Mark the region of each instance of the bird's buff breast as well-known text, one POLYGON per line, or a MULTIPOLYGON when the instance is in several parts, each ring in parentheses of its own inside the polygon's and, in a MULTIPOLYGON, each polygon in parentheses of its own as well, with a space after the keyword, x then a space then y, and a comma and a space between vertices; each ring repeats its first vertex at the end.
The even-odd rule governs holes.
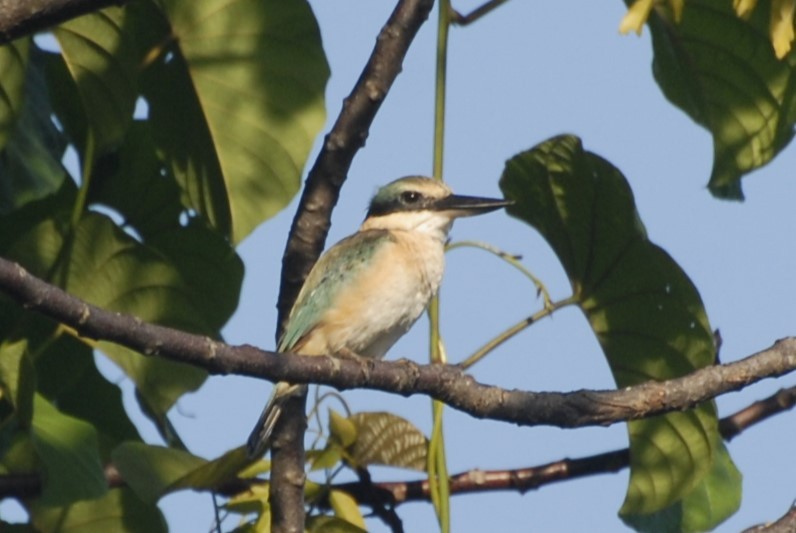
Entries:
POLYGON ((333 353, 348 350, 365 357, 381 358, 403 334, 407 332, 423 312, 432 296, 436 294, 440 284, 444 267, 444 248, 441 242, 427 236, 415 237, 396 232, 395 239, 380 251, 373 264, 361 278, 347 290, 336 306, 325 315, 320 326, 314 333, 312 342, 321 353, 333 353))

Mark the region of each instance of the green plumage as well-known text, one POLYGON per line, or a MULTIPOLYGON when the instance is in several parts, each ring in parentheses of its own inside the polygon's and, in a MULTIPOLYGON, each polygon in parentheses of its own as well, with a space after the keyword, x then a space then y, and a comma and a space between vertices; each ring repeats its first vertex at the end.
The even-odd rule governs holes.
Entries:
POLYGON ((338 294, 346 289, 362 270, 366 269, 378 252, 380 247, 394 239, 387 230, 368 230, 345 238, 325 253, 315 265, 308 276, 291 311, 286 328, 277 348, 282 352, 290 351, 300 340, 319 324, 325 311, 329 309, 338 294))

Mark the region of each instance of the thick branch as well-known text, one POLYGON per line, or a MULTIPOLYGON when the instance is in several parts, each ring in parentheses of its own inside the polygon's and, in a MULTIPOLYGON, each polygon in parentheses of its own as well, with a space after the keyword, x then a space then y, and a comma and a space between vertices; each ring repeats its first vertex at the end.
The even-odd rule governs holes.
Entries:
POLYGON ((76 17, 114 5, 124 5, 128 0, 0 0, 0 46, 23 36, 28 36, 76 17))
POLYGON ((201 367, 214 374, 232 374, 302 383, 321 383, 341 389, 368 388, 405 395, 422 394, 430 396, 477 418, 487 418, 525 425, 551 425, 561 427, 604 425, 690 408, 699 403, 769 377, 779 376, 796 370, 796 338, 781 339, 769 348, 736 362, 704 368, 683 377, 661 382, 650 382, 620 390, 600 391, 583 390, 567 393, 508 390, 479 383, 454 365, 421 365, 405 360, 394 362, 368 360, 340 359, 328 356, 277 355, 247 345, 235 347, 204 337, 146 323, 128 315, 106 311, 90 305, 31 275, 17 264, 0 258, 0 289, 27 308, 38 311, 77 330, 82 336, 118 343, 148 355, 155 355, 201 367))

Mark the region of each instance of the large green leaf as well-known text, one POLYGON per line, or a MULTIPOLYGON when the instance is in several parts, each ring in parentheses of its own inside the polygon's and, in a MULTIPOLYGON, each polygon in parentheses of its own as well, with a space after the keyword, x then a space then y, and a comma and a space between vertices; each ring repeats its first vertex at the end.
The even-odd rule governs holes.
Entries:
POLYGON ((67 176, 61 162, 67 143, 64 133, 57 128, 52 120, 53 109, 45 77, 45 56, 33 45, 28 46, 28 41, 22 40, 0 48, 0 177, 0 214, 9 213, 31 201, 42 198, 57 191, 67 176), (14 90, 18 88, 24 91, 18 94, 14 90), (22 84, 17 87, 20 74, 22 84))
POLYGON ((185 194, 184 202, 237 243, 250 233, 254 227, 283 208, 296 193, 309 150, 325 118, 323 94, 329 71, 321 46, 319 30, 308 4, 303 0, 284 2, 273 0, 199 0, 194 1, 160 0, 161 13, 143 1, 130 7, 136 14, 138 34, 145 42, 146 67, 144 89, 156 138, 185 194))
MULTIPOLYGON (((93 142, 98 154, 116 148, 121 142, 130 123, 138 94, 137 87, 137 56, 132 33, 124 30, 126 13, 122 7, 110 7, 69 21, 55 28, 53 32, 61 47, 63 57, 76 86, 82 105, 82 111, 90 128, 93 142)), ((89 139, 72 139, 84 151, 89 139)), ((93 158, 87 164, 93 164, 93 158)))
POLYGON ((686 533, 708 531, 732 515, 740 506, 741 498, 742 476, 732 461, 722 441, 718 442, 715 450, 712 469, 691 492, 680 501, 658 512, 644 515, 635 514, 621 516, 624 521, 638 531, 653 533, 686 533))
MULTIPOLYGON (((508 212, 536 228, 553 248, 565 268, 579 305, 599 340, 618 386, 623 387, 650 380, 669 379, 713 363, 715 354, 711 330, 698 292, 686 275, 665 251, 649 241, 635 208, 630 188, 620 172, 603 159, 582 149, 579 138, 561 135, 509 160, 501 179, 501 187, 506 197, 515 201, 508 212)), ((715 407, 709 402, 691 410, 630 422, 631 479, 622 514, 648 514, 666 508, 689 494, 712 468, 715 444, 719 440, 715 407)))
MULTIPOLYGON (((172 244, 162 243, 163 252, 141 243, 121 231, 108 217, 90 212, 81 220, 71 240, 68 273, 65 285, 67 291, 105 309, 133 314, 144 320, 202 334, 218 337, 218 331, 236 306, 242 274, 242 266, 239 259, 221 238, 203 234, 201 229, 186 229, 185 240, 174 238, 172 244), (198 246, 200 239, 203 247, 189 253, 184 249, 188 242, 198 246)), ((156 358, 147 358, 112 343, 99 343, 99 347, 131 376, 149 407, 159 413, 165 413, 180 395, 201 385, 206 376, 205 372, 194 367, 156 358)), ((56 220, 47 219, 25 233, 10 248, 9 255, 37 274, 46 276, 65 244, 65 226, 56 220)))
POLYGON ((128 533, 165 533, 169 530, 161 513, 156 506, 145 504, 129 488, 121 488, 108 491, 106 495, 97 499, 78 502, 67 507, 49 507, 35 501, 30 508, 33 525, 40 531, 66 533, 95 533, 99 532, 128 533))
POLYGON ((684 6, 681 23, 674 23, 663 9, 653 11, 649 20, 654 50, 654 74, 666 97, 712 133, 714 146, 714 162, 709 184, 710 191, 720 198, 743 199, 740 180, 743 175, 767 163, 792 140, 796 119, 796 80, 794 76, 796 53, 792 52, 781 61, 776 58, 769 36, 770 0, 761 0, 747 22, 733 13, 733 3, 708 0, 689 0, 684 6))
POLYGON ((93 427, 87 423, 59 412, 56 408, 41 396, 37 394, 34 399, 34 412, 31 429, 34 447, 44 466, 45 480, 41 498, 42 502, 52 505, 62 505, 80 500, 98 498, 106 493, 107 486, 98 450, 97 434, 93 427))

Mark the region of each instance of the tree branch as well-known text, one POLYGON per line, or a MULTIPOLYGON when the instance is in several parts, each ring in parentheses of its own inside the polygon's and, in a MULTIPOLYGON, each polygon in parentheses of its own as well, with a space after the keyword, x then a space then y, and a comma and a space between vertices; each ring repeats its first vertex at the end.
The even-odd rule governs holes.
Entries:
POLYGON ((82 15, 115 5, 119 7, 130 0, 0 0, 0 45, 6 44, 11 41, 21 37, 28 36, 82 15))
POLYGON ((478 418, 488 418, 527 426, 546 425, 571 428, 592 425, 605 425, 689 408, 722 394, 741 389, 764 378, 781 376, 796 370, 796 338, 781 339, 770 347, 739 361, 703 368, 683 377, 660 382, 649 382, 619 390, 598 391, 584 390, 566 393, 508 390, 479 383, 455 365, 420 365, 404 359, 396 362, 359 359, 341 359, 328 356, 304 356, 263 351, 248 345, 234 347, 205 337, 143 322, 132 316, 106 311, 86 303, 31 275, 19 265, 0 258, 0 289, 26 308, 40 312, 74 329, 84 337, 115 342, 150 356, 158 356, 201 367, 214 374, 235 374, 277 381, 326 384, 339 389, 366 388, 404 395, 425 394, 478 418))
POLYGON ((742 533, 793 533, 796 529, 796 502, 794 502, 786 513, 780 518, 772 523, 758 525, 747 529, 742 533))

